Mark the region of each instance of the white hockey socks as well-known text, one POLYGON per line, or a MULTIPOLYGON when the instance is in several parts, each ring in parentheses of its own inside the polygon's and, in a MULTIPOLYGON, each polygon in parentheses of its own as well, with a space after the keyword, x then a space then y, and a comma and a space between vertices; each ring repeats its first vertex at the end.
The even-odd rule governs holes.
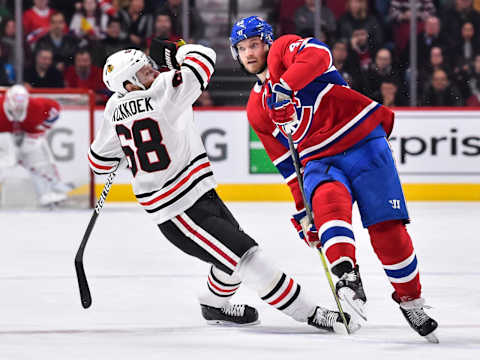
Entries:
POLYGON ((212 264, 207 281, 207 289, 199 297, 200 304, 206 305, 217 308, 220 308, 226 304, 236 292, 241 283, 240 278, 235 274, 231 276, 215 267, 212 264))
POLYGON ((242 256, 236 273, 243 282, 249 287, 255 290, 264 301, 298 321, 305 322, 315 311, 316 305, 307 298, 303 293, 299 284, 289 276, 277 268, 271 261, 266 258, 258 247, 254 247, 242 256))

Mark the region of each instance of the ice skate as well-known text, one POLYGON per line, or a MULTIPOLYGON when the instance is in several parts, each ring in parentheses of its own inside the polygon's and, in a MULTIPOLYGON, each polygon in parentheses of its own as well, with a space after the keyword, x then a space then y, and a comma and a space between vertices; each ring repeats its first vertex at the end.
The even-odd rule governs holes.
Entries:
MULTIPOLYGON (((329 332, 333 332, 341 334, 346 334, 347 332, 340 313, 336 311, 332 311, 322 307, 318 306, 312 316, 308 318, 308 324, 318 328, 329 332)), ((360 324, 352 320, 350 315, 348 313, 344 313, 349 329, 352 333, 356 331, 360 328, 360 324)))
POLYGON ((232 304, 228 303, 219 308, 201 304, 201 308, 202 314, 208 324, 213 325, 243 326, 260 324, 258 317, 258 311, 253 307, 243 304, 232 304))
POLYGON ((336 291, 339 298, 353 314, 357 315, 364 320, 367 321, 366 312, 366 301, 367 301, 360 276, 358 265, 352 270, 342 275, 336 285, 336 291))
POLYGON ((401 301, 396 292, 392 294, 392 299, 400 305, 400 309, 405 318, 409 324, 420 336, 425 337, 426 340, 432 343, 440 343, 435 333, 436 328, 438 327, 438 323, 433 319, 426 314, 424 310, 425 304, 424 298, 420 298, 409 301, 401 301))
POLYGON ((43 194, 39 199, 39 205, 43 207, 50 207, 62 202, 66 200, 68 196, 64 193, 54 192, 50 192, 43 194))

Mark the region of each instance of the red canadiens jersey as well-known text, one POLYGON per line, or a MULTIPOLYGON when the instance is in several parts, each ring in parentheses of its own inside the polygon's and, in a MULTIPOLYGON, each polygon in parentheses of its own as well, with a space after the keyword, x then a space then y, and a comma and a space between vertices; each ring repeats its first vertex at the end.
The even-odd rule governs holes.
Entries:
POLYGON ((261 140, 270 158, 290 186, 298 209, 304 208, 289 150, 287 136, 283 129, 275 125, 269 118, 267 100, 271 93, 272 85, 281 81, 287 84, 294 93, 294 101, 299 122, 292 135, 301 162, 303 166, 310 160, 335 155, 353 146, 365 137, 381 124, 387 136, 392 132, 394 115, 392 111, 369 98, 349 88, 347 84, 333 65, 331 51, 325 44, 314 38, 303 39, 295 35, 286 35, 276 40, 272 45, 267 59, 268 67, 267 81, 263 84, 257 83, 252 90, 247 106, 247 114, 250 124, 261 140))
POLYGON ((35 135, 40 135, 46 132, 59 117, 60 105, 54 100, 46 98, 36 98, 30 97, 26 116, 24 120, 20 122, 14 121, 10 121, 6 115, 4 108, 4 96, 0 96, 0 132, 11 132, 22 131, 28 134, 35 135))

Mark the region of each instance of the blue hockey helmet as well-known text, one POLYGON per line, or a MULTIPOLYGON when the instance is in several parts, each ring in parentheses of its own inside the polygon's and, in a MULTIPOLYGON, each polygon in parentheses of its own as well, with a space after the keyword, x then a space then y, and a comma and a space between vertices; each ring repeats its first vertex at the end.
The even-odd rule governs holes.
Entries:
POLYGON ((263 42, 269 45, 273 44, 273 30, 271 25, 261 18, 257 16, 252 16, 241 19, 233 25, 230 37, 231 50, 233 58, 238 61, 238 52, 236 46, 239 42, 248 38, 259 36, 263 42))

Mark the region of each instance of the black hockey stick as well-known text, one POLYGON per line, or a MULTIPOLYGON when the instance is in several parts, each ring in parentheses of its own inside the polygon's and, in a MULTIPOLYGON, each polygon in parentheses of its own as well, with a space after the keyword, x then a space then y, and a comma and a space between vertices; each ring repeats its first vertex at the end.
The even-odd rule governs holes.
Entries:
MULTIPOLYGON (((297 152, 294 146, 292 136, 290 132, 286 131, 288 138, 288 143, 295 169, 296 175, 301 193, 307 216, 311 224, 314 224, 314 221, 311 209, 309 204, 307 201, 303 185, 303 178, 301 174, 299 161, 297 152)), ((331 274, 321 247, 318 247, 317 249, 319 253, 326 276, 331 290, 341 317, 346 329, 347 333, 350 334, 351 333, 342 307, 339 299, 336 293, 331 274)))
POLYGON ((79 287, 82 306, 86 309, 91 305, 92 301, 83 263, 83 256, 86 245, 94 226, 98 216, 104 204, 116 174, 114 171, 108 175, 105 185, 101 194, 95 205, 93 213, 75 257, 75 268, 79 287))

